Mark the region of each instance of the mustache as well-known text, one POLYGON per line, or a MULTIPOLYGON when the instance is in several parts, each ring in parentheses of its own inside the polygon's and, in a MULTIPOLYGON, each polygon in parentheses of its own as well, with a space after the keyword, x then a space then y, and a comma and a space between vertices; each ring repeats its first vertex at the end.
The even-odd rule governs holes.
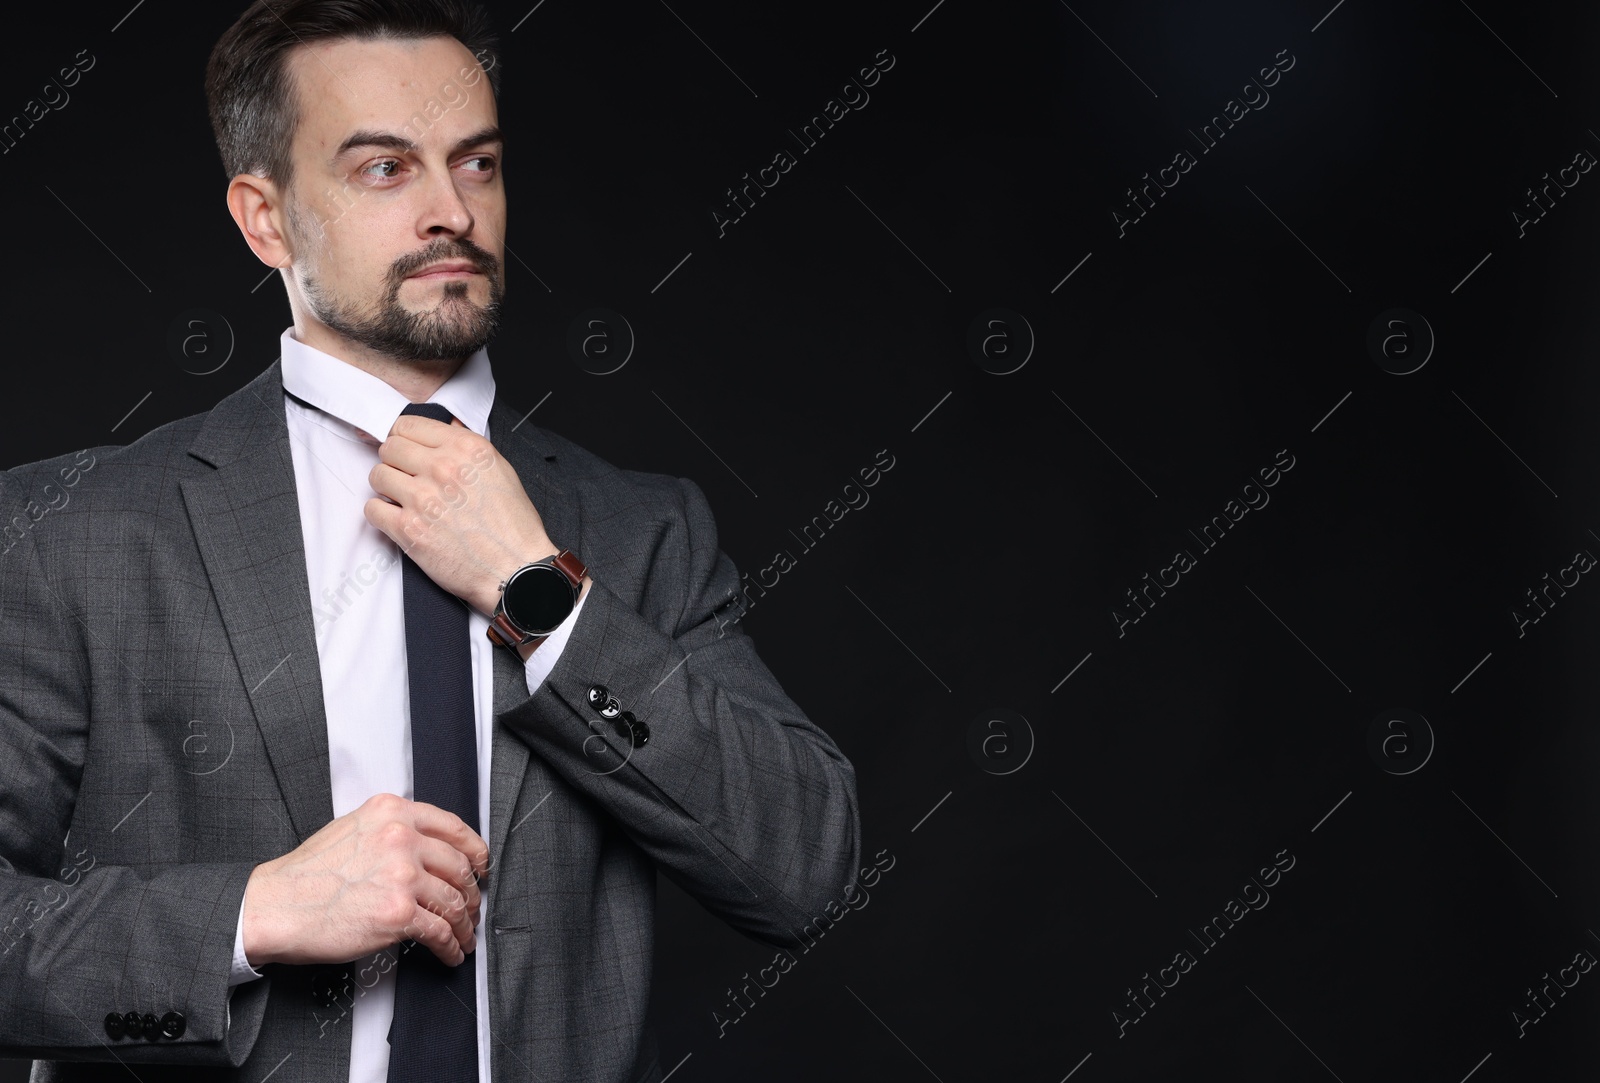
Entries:
POLYGON ((465 243, 450 248, 419 253, 398 261, 391 269, 393 280, 399 282, 425 267, 435 263, 452 260, 470 261, 478 272, 493 275, 499 271, 499 262, 492 254, 478 246, 465 243))

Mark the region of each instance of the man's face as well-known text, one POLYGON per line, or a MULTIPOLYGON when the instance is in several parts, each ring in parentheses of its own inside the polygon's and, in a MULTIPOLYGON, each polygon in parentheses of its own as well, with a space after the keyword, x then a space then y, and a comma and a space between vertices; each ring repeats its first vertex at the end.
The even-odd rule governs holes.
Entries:
POLYGON ((292 146, 295 173, 286 208, 293 253, 291 285, 307 313, 350 342, 387 358, 414 362, 463 359, 488 342, 497 326, 503 292, 502 263, 506 210, 496 106, 488 79, 471 53, 452 37, 403 41, 333 41, 294 49, 287 61, 298 89, 299 119, 292 146), (439 263, 462 263, 468 270, 418 274, 439 263))

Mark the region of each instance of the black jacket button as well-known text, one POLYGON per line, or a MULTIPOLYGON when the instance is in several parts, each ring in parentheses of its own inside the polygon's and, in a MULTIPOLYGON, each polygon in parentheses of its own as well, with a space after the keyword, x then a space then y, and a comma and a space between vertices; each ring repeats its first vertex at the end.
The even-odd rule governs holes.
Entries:
POLYGON ((181 1037, 186 1029, 186 1019, 182 1013, 174 1011, 169 1011, 162 1016, 160 1021, 161 1033, 166 1039, 176 1039, 181 1037))
POLYGON ((623 711, 614 724, 618 735, 628 739, 635 748, 642 747, 648 743, 650 733, 648 725, 634 716, 631 712, 623 711))
POLYGON ((160 1020, 152 1013, 145 1013, 142 1018, 142 1036, 147 1040, 155 1040, 160 1034, 160 1020))
POLYGON ((591 708, 608 720, 614 720, 621 711, 620 703, 615 696, 611 695, 607 687, 601 684, 592 684, 587 691, 587 700, 591 708))
POLYGON ((113 1012, 106 1016, 104 1022, 104 1028, 107 1035, 114 1040, 120 1040, 124 1035, 125 1031, 123 1017, 120 1013, 113 1012))
POLYGON ((648 726, 628 711, 621 711, 613 722, 613 729, 618 736, 628 740, 633 747, 641 747, 648 743, 650 730, 648 726))
POLYGON ((348 970, 338 974, 326 969, 318 972, 312 979, 311 988, 313 998, 322 1008, 332 1008, 337 1004, 341 996, 348 1000, 354 993, 353 981, 348 970))
POLYGON ((127 1012, 122 1015, 125 1035, 132 1039, 136 1039, 142 1034, 143 1022, 142 1016, 136 1012, 127 1012))
POLYGON ((634 716, 631 712, 622 711, 613 725, 618 736, 628 739, 633 748, 642 747, 648 742, 650 733, 648 725, 634 716))

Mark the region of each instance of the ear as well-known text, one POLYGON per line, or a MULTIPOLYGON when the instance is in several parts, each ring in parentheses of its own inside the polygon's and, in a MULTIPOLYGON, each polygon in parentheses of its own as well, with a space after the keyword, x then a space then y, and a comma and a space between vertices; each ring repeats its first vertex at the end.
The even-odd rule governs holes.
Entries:
POLYGON ((226 195, 228 209, 251 249, 264 264, 283 269, 292 263, 294 254, 285 219, 286 212, 281 191, 273 181, 248 173, 240 173, 229 182, 226 195))

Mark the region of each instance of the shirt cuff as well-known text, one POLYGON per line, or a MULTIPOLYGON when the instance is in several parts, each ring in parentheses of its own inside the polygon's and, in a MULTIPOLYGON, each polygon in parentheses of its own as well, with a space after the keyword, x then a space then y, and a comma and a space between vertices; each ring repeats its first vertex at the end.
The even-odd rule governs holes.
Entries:
POLYGON ((577 603, 568 617, 549 634, 531 653, 525 663, 525 677, 530 696, 534 694, 555 666, 568 638, 587 599, 586 593, 577 603))
POLYGON ((236 932, 229 984, 230 989, 246 982, 260 978, 262 974, 248 963, 243 943, 243 926, 244 904, 241 900, 240 912, 236 932))

